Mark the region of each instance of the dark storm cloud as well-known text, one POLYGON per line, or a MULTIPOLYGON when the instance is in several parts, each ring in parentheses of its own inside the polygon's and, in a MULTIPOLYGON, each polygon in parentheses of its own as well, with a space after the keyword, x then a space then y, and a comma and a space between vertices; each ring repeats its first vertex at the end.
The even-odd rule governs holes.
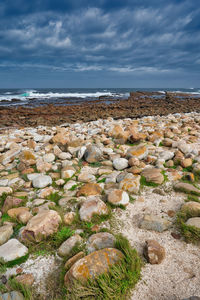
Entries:
POLYGON ((8 0, 0 4, 0 76, 2 77, 10 71, 14 73, 20 70, 37 70, 38 76, 46 76, 48 86, 49 71, 56 75, 60 72, 66 77, 73 73, 80 79, 81 73, 97 76, 103 73, 105 77, 116 76, 116 82, 121 78, 136 76, 142 80, 142 76, 171 76, 168 74, 184 74, 199 75, 200 61, 200 9, 196 4, 196 0, 184 1, 145 0, 141 1, 132 0, 106 0, 92 1, 37 0, 33 1, 21 0, 8 0))

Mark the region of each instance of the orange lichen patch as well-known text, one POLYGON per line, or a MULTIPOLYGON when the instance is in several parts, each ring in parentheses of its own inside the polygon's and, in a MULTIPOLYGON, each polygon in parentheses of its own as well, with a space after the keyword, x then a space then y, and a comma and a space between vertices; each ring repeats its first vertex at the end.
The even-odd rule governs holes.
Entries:
POLYGON ((35 160, 35 156, 34 155, 31 151, 27 150, 24 150, 22 153, 22 158, 25 160, 35 160))
POLYGON ((90 274, 89 271, 88 266, 84 264, 83 264, 79 266, 78 265, 77 272, 81 275, 79 276, 83 276, 86 280, 88 278, 90 274))
POLYGON ((97 195, 101 194, 102 190, 100 186, 98 184, 92 183, 88 183, 84 185, 80 188, 80 189, 77 194, 78 197, 82 195, 84 196, 88 196, 97 195))
POLYGON ((129 153, 134 156, 139 156, 144 153, 145 153, 146 149, 146 146, 142 146, 140 147, 139 147, 136 149, 131 150, 129 153))

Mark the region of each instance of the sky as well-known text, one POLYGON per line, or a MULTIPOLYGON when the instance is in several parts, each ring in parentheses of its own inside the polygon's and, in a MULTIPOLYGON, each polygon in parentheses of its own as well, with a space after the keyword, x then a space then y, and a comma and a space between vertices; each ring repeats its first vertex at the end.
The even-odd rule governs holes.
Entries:
POLYGON ((199 0, 88 0, 2 0, 0 4, 0 88, 32 87, 79 88, 91 88, 106 87, 132 88, 179 87, 184 88, 200 87, 200 6, 199 0))

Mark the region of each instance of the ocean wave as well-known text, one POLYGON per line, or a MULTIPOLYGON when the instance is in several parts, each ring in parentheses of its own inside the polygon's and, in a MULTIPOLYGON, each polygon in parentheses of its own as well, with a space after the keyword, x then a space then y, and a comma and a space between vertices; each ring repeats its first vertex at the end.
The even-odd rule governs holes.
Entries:
POLYGON ((25 90, 24 93, 23 93, 19 95, 1 95, 0 97, 0 101, 6 100, 7 101, 11 101, 14 99, 22 101, 26 100, 37 99, 42 99, 61 98, 83 98, 81 99, 90 98, 97 98, 101 96, 111 96, 109 97, 123 96, 123 94, 119 94, 110 92, 104 92, 84 93, 58 93, 54 92, 42 93, 32 90, 25 90))

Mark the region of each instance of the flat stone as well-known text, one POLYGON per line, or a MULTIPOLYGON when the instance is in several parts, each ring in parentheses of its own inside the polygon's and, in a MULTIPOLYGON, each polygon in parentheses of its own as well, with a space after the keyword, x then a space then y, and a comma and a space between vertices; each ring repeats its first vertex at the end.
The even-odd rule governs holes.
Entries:
POLYGON ((54 161, 55 159, 55 155, 52 153, 48 153, 43 156, 43 160, 48 163, 50 163, 54 161))
POLYGON ((86 244, 86 246, 88 253, 91 253, 98 250, 106 248, 114 248, 116 239, 115 238, 113 235, 107 232, 99 232, 101 233, 97 233, 90 236, 86 244))
POLYGON ((162 232, 166 230, 171 226, 171 222, 164 218, 154 215, 153 215, 147 214, 149 215, 145 215, 139 227, 142 229, 158 231, 156 232, 162 232))
POLYGON ((113 167, 117 170, 122 170, 128 167, 128 160, 124 158, 117 158, 113 160, 113 167))
POLYGON ((21 257, 25 256, 28 252, 28 248, 26 247, 16 239, 10 239, 9 241, 4 244, 0 246, 0 258, 4 259, 5 262, 13 261, 14 260, 21 257))
POLYGON ((174 189, 177 191, 188 193, 189 193, 200 196, 200 189, 198 189, 191 184, 182 182, 178 182, 180 183, 177 183, 174 185, 174 189))
POLYGON ((89 182, 94 182, 96 179, 97 178, 93 175, 86 172, 82 173, 80 173, 78 177, 78 181, 86 183, 89 182))
POLYGON ((154 168, 153 168, 149 167, 151 168, 146 168, 142 171, 141 175, 144 176, 147 182, 152 182, 158 184, 162 184, 164 180, 164 178, 163 174, 162 174, 160 169, 154 168))
POLYGON ((6 165, 14 160, 15 157, 20 153, 21 149, 22 148, 17 147, 13 149, 8 151, 2 155, 0 159, 0 163, 5 166, 6 165))
POLYGON ((0 196, 4 195, 2 194, 4 193, 9 194, 13 192, 11 191, 13 191, 11 187, 0 187, 0 196))
POLYGON ((29 211, 29 208, 25 207, 17 207, 19 208, 14 208, 10 209, 7 211, 8 215, 12 218, 18 218, 18 217, 22 212, 29 211))
POLYGON ((124 206, 128 205, 129 201, 129 197, 128 193, 122 190, 116 189, 112 190, 108 195, 108 202, 114 205, 124 205, 124 206))
POLYGON ((68 270, 70 268, 74 265, 74 263, 78 261, 80 259, 84 257, 85 255, 83 251, 82 251, 78 253, 69 259, 67 261, 65 264, 64 268, 68 270))
POLYGON ((77 244, 82 242, 82 237, 81 239, 80 235, 76 234, 77 235, 74 235, 69 238, 64 242, 61 245, 58 250, 58 255, 61 256, 66 256, 70 254, 72 250, 77 244))
POLYGON ((101 160, 102 156, 102 152, 98 147, 91 145, 87 147, 84 153, 84 158, 87 162, 91 163, 98 162, 101 160))
POLYGON ((137 145, 139 146, 134 146, 130 148, 127 152, 127 158, 130 159, 128 158, 133 158, 144 159, 148 154, 148 150, 146 145, 137 145))
POLYGON ((97 214, 98 215, 104 215, 108 214, 108 209, 105 203, 100 199, 97 199, 93 198, 95 199, 90 199, 85 201, 81 206, 80 211, 79 209, 80 219, 83 221, 89 221, 91 220, 93 215, 97 214))
POLYGON ((190 213, 191 215, 195 217, 196 216, 200 216, 200 203, 194 201, 190 201, 182 205, 181 210, 181 211, 185 211, 190 213))
POLYGON ((150 264, 160 264, 163 260, 165 257, 165 251, 164 247, 161 246, 157 241, 153 240, 147 240, 146 243, 144 250, 144 254, 150 264))
POLYGON ((61 218, 57 212, 53 210, 42 210, 35 216, 31 218, 26 226, 23 230, 22 234, 22 238, 23 240, 27 240, 39 242, 50 235, 51 235, 56 232, 57 232, 61 218))
POLYGON ((129 174, 128 173, 120 183, 119 186, 120 190, 121 189, 131 193, 137 194, 139 192, 140 186, 140 180, 141 176, 139 175, 134 175, 130 173, 129 174))
POLYGON ((80 196, 91 196, 100 195, 102 191, 102 190, 99 184, 93 183, 88 183, 84 185, 80 188, 80 189, 77 194, 78 198, 80 196))
POLYGON ((0 245, 1 245, 7 242, 12 235, 13 233, 13 227, 10 225, 3 225, 5 226, 1 226, 0 229, 0 245))
POLYGON ((87 256, 77 261, 70 269, 66 274, 64 280, 66 286, 68 286, 70 282, 74 280, 78 280, 84 283, 85 282, 90 278, 90 279, 94 279, 98 276, 104 273, 109 271, 109 268, 121 260, 124 256, 119 250, 112 248, 108 248, 104 249, 93 252, 87 256))
POLYGON ((186 225, 193 226, 200 229, 200 217, 192 217, 194 218, 189 218, 186 223, 186 225))
POLYGON ((50 176, 46 175, 42 175, 42 174, 33 179, 32 183, 33 185, 33 187, 38 188, 44 188, 49 185, 52 184, 52 180, 50 176))

